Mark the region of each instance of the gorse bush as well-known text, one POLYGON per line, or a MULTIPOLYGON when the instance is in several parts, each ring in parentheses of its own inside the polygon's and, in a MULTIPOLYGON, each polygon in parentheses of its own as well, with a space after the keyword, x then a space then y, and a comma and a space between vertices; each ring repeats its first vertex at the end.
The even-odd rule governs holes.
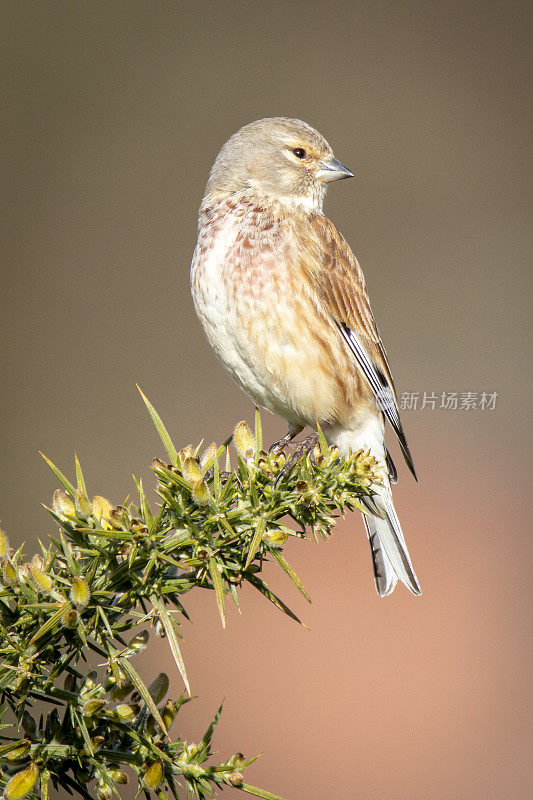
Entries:
POLYGON ((0 739, 0 787, 6 799, 50 797, 52 786, 89 799, 119 797, 122 786, 132 777, 145 797, 182 798, 189 794, 204 800, 229 785, 255 796, 275 800, 278 796, 245 783, 243 772, 255 759, 238 753, 219 763, 211 763, 211 741, 221 708, 197 744, 170 733, 182 706, 190 701, 189 682, 180 647, 184 594, 198 586, 213 590, 223 626, 227 599, 239 604, 239 588, 248 583, 284 613, 299 619, 260 577, 264 561, 275 560, 307 599, 307 591, 281 552, 288 538, 328 537, 338 515, 348 509, 361 508, 360 498, 370 493, 370 483, 380 479, 374 459, 362 451, 345 460, 321 438, 312 457, 305 455, 287 469, 284 453, 263 451, 260 418, 256 412, 255 436, 242 421, 232 436, 238 463, 231 469, 229 439, 220 448, 213 444, 203 451, 190 445, 177 451, 155 410, 143 396, 167 452, 169 463, 156 459, 152 465, 159 502, 156 510, 150 507, 139 479, 137 504, 114 505, 99 495, 90 500, 81 468, 76 457, 74 485, 47 459, 60 484, 48 509, 59 528, 28 563, 21 548, 12 553, 5 533, 0 532, 0 693, 2 701, 0 739), (167 640, 186 690, 178 699, 167 698, 169 677, 161 672, 147 686, 134 667, 135 656, 148 646, 149 630, 167 640), (99 668, 90 669, 91 656, 99 668))

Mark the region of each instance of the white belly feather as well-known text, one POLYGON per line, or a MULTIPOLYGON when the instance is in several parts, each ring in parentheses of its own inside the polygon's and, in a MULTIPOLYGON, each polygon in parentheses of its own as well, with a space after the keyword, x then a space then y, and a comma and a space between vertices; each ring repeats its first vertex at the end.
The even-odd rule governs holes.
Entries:
POLYGON ((239 334, 238 311, 234 295, 229 290, 229 284, 223 272, 230 251, 234 245, 238 229, 237 224, 230 224, 229 219, 211 240, 208 248, 201 253, 202 236, 193 257, 191 271, 191 284, 192 294, 198 316, 201 321, 208 339, 215 352, 225 367, 245 392, 257 403, 271 410, 271 394, 260 379, 251 359, 249 350, 239 334))

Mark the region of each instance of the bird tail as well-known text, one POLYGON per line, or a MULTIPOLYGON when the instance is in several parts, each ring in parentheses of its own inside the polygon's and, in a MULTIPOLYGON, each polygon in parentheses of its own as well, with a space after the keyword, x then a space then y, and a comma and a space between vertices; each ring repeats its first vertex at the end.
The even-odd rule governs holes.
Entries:
POLYGON ((371 515, 362 515, 371 548, 376 588, 378 593, 382 597, 391 594, 395 587, 398 579, 402 581, 411 592, 416 595, 421 595, 421 588, 413 569, 401 527, 392 500, 389 488, 375 486, 377 493, 371 497, 363 499, 363 503, 368 509, 371 515))
POLYGON ((390 480, 394 480, 397 476, 395 468, 387 454, 383 440, 383 420, 381 416, 369 413, 366 417, 361 417, 354 428, 330 425, 324 427, 324 432, 329 443, 337 445, 342 453, 348 454, 356 452, 361 449, 369 452, 383 468, 383 483, 370 485, 373 493, 360 499, 368 514, 362 514, 371 549, 376 587, 380 596, 387 596, 393 591, 398 580, 402 581, 413 594, 420 595, 421 589, 413 569, 399 520, 394 508, 390 486, 390 480))

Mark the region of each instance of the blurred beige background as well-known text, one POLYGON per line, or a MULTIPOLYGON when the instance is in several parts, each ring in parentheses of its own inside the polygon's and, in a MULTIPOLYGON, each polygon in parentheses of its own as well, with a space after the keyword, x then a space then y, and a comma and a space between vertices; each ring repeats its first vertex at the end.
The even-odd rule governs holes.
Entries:
MULTIPOLYGON (((498 392, 495 411, 412 410, 402 414, 421 481, 417 486, 402 465, 396 503, 425 595, 417 600, 401 588, 380 602, 373 588, 368 548, 359 516, 347 518, 329 543, 293 543, 287 554, 315 600, 310 608, 273 568, 268 579, 312 630, 300 629, 260 598, 244 592, 242 618, 233 613, 223 633, 212 594, 200 591, 186 603, 194 624, 186 626, 184 652, 197 701, 187 706, 179 733, 190 740, 200 736, 223 696, 227 699, 214 744, 222 754, 263 752, 247 779, 293 800, 351 799, 522 800, 532 797, 531 658, 531 336, 525 320, 531 302, 529 213, 531 178, 531 26, 526 3, 313 2, 4 2, 0 5, 3 151, 2 171, 0 517, 13 542, 26 540, 29 554, 52 526, 40 503, 48 501, 56 483, 37 453, 41 449, 68 471, 76 448, 92 490, 118 502, 133 489, 132 472, 149 481, 148 463, 162 451, 134 384, 140 382, 179 444, 224 438, 238 419, 252 419, 252 406, 219 367, 195 318, 189 294, 188 268, 195 241, 196 212, 211 163, 223 141, 245 122, 267 115, 299 116, 321 130, 358 178, 330 188, 325 209, 346 236, 364 266, 376 315, 400 392, 498 392)), ((143 672, 174 671, 164 641, 143 658, 143 672)), ((281 420, 264 418, 270 438, 285 432, 281 420)))

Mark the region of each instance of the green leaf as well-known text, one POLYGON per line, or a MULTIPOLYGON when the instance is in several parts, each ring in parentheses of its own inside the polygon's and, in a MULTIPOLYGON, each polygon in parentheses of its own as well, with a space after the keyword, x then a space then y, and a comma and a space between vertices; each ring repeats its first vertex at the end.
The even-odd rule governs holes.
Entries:
POLYGON ((224 586, 221 574, 218 569, 217 561, 213 556, 209 560, 209 569, 214 588, 215 589, 216 599, 220 615, 223 628, 226 626, 225 613, 225 609, 224 586))
POLYGON ((226 449, 225 468, 226 473, 227 472, 231 472, 231 464, 229 448, 227 445, 226 449))
POLYGON ((70 550, 68 546, 65 538, 62 531, 60 534, 61 547, 69 568, 73 576, 80 574, 80 569, 78 564, 73 558, 70 550))
POLYGON ((235 494, 235 478, 234 473, 230 472, 229 476, 226 481, 220 495, 219 502, 222 506, 223 505, 227 504, 235 494))
POLYGON ((87 492, 86 486, 81 466, 76 453, 75 454, 75 465, 76 471, 77 485, 79 489, 85 497, 88 497, 87 492))
POLYGON ((261 579, 256 576, 251 574, 247 574, 248 581, 264 596, 278 608, 304 627, 308 628, 288 607, 282 600, 275 595, 261 579))
POLYGON ((166 466, 157 464, 157 466, 152 466, 152 469, 156 474, 161 475, 165 478, 167 482, 174 483, 185 489, 190 492, 191 486, 181 475, 171 472, 166 466))
POLYGON ((213 468, 213 490, 215 497, 219 494, 221 485, 220 480, 220 469, 218 459, 218 457, 214 459, 213 468))
POLYGON ((309 603, 313 603, 310 596, 305 589, 301 581, 293 569, 284 558, 282 554, 277 550, 272 550, 273 554, 278 563, 290 578, 309 603))
POLYGON ((142 479, 140 479, 138 486, 140 501, 140 507, 142 516, 144 523, 147 527, 151 527, 153 520, 153 516, 150 509, 143 487, 142 479))
POLYGON ((241 789, 247 793, 264 799, 265 800, 284 800, 284 798, 262 789, 252 786, 248 784, 244 783, 241 788, 241 789))
POLYGON ((325 457, 329 455, 329 447, 326 440, 322 430, 320 426, 317 421, 317 429, 320 449, 323 456, 325 457))
POLYGON ((59 606, 55 613, 50 616, 32 638, 29 643, 31 645, 35 643, 39 639, 52 630, 61 620, 63 614, 72 609, 71 603, 67 601, 59 606))
POLYGON ((157 611, 160 619, 165 631, 173 657, 186 687, 188 694, 191 695, 190 685, 187 675, 184 661, 180 650, 179 641, 175 628, 177 624, 173 618, 166 609, 163 602, 155 595, 152 595, 150 599, 152 604, 157 611))
POLYGON ((76 493, 74 487, 55 465, 50 460, 49 458, 40 451, 39 452, 40 454, 61 483, 71 496, 74 500, 76 493))
POLYGON ((265 518, 261 518, 258 523, 253 537, 250 545, 245 565, 245 570, 247 569, 254 558, 261 543, 263 534, 264 534, 266 526, 266 522, 265 518))
POLYGON ((127 658, 121 657, 118 660, 124 672, 130 679, 143 699, 155 720, 168 737, 168 732, 163 720, 146 686, 132 665, 127 658))
POLYGON ((58 782, 70 795, 71 793, 68 787, 72 787, 76 791, 86 800, 94 800, 94 796, 93 796, 88 793, 83 785, 74 779, 69 777, 66 772, 61 772, 61 774, 58 774, 57 779, 58 782))
POLYGON ((173 779, 171 775, 167 775, 166 778, 167 783, 172 793, 175 800, 180 800, 179 796, 176 789, 173 779))
POLYGON ((98 605, 96 608, 96 612, 101 618, 108 633, 111 638, 114 638, 114 634, 111 628, 109 621, 105 612, 102 605, 98 605))
POLYGON ((48 771, 45 769, 40 772, 40 794, 41 800, 48 800, 49 795, 48 788, 48 779, 49 775, 48 771))
POLYGON ((220 705, 212 721, 208 727, 197 747, 199 751, 205 749, 211 742, 212 736, 219 719, 223 706, 223 701, 220 705))
POLYGON ((236 606, 240 614, 241 612, 242 614, 240 606, 236 587, 234 583, 230 583, 229 586, 230 590, 236 606))
POLYGON ((137 384, 137 388, 141 395, 151 416, 157 431, 167 452, 172 465, 177 466, 178 462, 177 451, 161 419, 153 406, 137 384))
POLYGON ((70 710, 72 718, 75 722, 74 728, 81 731, 82 737, 84 741, 86 747, 91 756, 94 756, 94 751, 92 745, 90 736, 82 714, 77 711, 73 706, 70 706, 70 710))
POLYGON ((255 458, 256 464, 258 459, 260 451, 263 449, 263 442, 262 425, 259 407, 255 407, 255 435, 256 447, 255 458))

